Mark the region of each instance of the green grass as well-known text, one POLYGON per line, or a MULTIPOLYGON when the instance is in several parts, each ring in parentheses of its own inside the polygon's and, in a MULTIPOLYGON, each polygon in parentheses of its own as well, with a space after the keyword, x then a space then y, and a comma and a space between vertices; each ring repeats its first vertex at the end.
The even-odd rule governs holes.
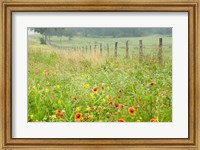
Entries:
MULTIPOLYGON (((163 37, 163 65, 159 64, 157 59, 158 39, 159 36, 143 37, 144 49, 144 56, 143 61, 139 63, 138 52, 138 38, 84 38, 76 37, 71 40, 64 38, 62 44, 66 46, 79 46, 93 44, 97 41, 104 44, 109 43, 111 54, 114 48, 114 42, 118 40, 119 44, 118 48, 120 57, 116 59, 111 56, 107 57, 105 48, 103 51, 105 55, 101 56, 97 53, 87 53, 61 50, 45 45, 40 45, 39 40, 39 35, 29 37, 28 54, 28 119, 31 123, 40 121, 47 122, 72 122, 76 121, 87 122, 116 122, 120 119, 130 122, 148 122, 152 119, 156 119, 160 122, 172 122, 172 64, 171 37, 163 37), (129 40, 130 47, 129 48, 132 55, 129 59, 124 59, 125 53, 125 40, 129 40), (130 108, 134 108, 134 113, 130 114, 129 111, 130 108), (77 114, 81 114, 80 120, 75 118, 77 114), (98 91, 94 93, 93 89, 98 87, 98 91), (150 85, 151 81, 156 84, 150 85)), ((59 38, 52 37, 52 43, 59 45, 59 38)))

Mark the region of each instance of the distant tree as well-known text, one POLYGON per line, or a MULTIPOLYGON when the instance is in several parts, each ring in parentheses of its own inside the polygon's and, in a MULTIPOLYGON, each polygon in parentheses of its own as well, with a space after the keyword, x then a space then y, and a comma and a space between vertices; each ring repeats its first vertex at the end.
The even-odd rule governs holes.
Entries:
POLYGON ((41 34, 42 35, 43 35, 44 40, 44 44, 46 44, 48 39, 47 38, 50 33, 50 30, 52 29, 48 28, 34 28, 34 31, 41 34))
POLYGON ((64 36, 69 37, 69 40, 72 40, 72 38, 76 33, 76 31, 72 28, 65 28, 64 33, 63 32, 64 36))

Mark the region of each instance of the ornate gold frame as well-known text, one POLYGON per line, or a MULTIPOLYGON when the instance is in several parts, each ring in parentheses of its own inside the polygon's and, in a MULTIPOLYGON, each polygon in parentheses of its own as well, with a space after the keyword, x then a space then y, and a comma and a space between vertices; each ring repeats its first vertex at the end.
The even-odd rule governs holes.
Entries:
POLYGON ((0 125, 0 142, 1 144, 0 149, 47 149, 92 149, 96 148, 101 149, 140 149, 144 150, 149 149, 149 150, 160 149, 174 149, 195 150, 200 149, 200 119, 199 108, 200 78, 200 56, 199 58, 200 48, 198 42, 200 43, 200 28, 199 19, 200 15, 199 0, 169 0, 171 1, 163 0, 109 0, 110 1, 103 0, 99 1, 83 0, 43 0, 45 1, 37 0, 0 0, 0 7, 1 11, 0 15, 1 19, 0 26, 0 32, 2 33, 0 37, 0 70, 1 74, 0 75, 0 111, 1 109, 0 116, 1 120, 0 125), (12 66, 12 45, 11 40, 12 34, 12 12, 17 12, 19 11, 23 12, 27 11, 36 12, 41 11, 45 12, 74 11, 85 11, 89 12, 94 11, 136 11, 140 12, 145 11, 160 12, 158 11, 173 12, 184 11, 189 13, 189 138, 185 139, 15 139, 11 137, 12 126, 11 122, 12 118, 11 113, 12 101, 11 103, 12 94, 11 96, 12 90, 12 74, 11 70, 12 66))

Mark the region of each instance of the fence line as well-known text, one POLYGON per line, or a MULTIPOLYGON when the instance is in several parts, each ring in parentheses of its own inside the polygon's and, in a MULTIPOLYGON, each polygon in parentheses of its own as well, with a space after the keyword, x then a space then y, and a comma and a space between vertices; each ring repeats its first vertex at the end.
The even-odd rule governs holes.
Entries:
POLYGON ((115 48, 114 53, 114 57, 117 57, 117 48, 118 42, 115 42, 115 48))
POLYGON ((128 41, 126 41, 126 57, 128 60, 129 56, 129 52, 128 41))
POLYGON ((139 40, 139 61, 142 62, 143 56, 143 44, 142 40, 139 40))
MULTIPOLYGON (((70 51, 70 50, 77 51, 82 51, 82 53, 88 52, 88 45, 82 46, 70 46, 72 47, 66 46, 59 46, 50 42, 47 44, 58 49, 64 49, 70 51)), ((168 45, 163 45, 163 41, 162 38, 159 38, 158 49, 158 53, 157 55, 159 63, 162 64, 163 62, 163 46, 167 46, 171 47, 168 45)), ((143 53, 143 48, 146 48, 144 47, 149 46, 149 44, 144 46, 142 40, 139 40, 139 49, 138 47, 139 52, 139 62, 142 62, 144 54, 143 53)), ((129 49, 129 41, 126 41, 125 44, 125 55, 126 59, 130 58, 129 49)), ((114 45, 114 56, 115 58, 118 57, 118 42, 115 42, 114 45)), ((97 47, 96 43, 95 46, 94 44, 94 49, 92 49, 92 46, 93 45, 89 45, 89 53, 92 53, 92 50, 96 53, 97 47)), ((103 56, 103 44, 101 42, 99 45, 100 55, 103 56)), ((107 43, 105 48, 104 49, 106 48, 107 52, 107 56, 111 55, 110 54, 110 47, 108 43, 107 43)), ((138 48, 137 47, 133 47, 136 48, 138 48)), ((154 46, 156 45, 151 45, 154 46)))
POLYGON ((158 56, 159 62, 161 65, 163 61, 162 54, 162 38, 159 38, 159 47, 158 56))

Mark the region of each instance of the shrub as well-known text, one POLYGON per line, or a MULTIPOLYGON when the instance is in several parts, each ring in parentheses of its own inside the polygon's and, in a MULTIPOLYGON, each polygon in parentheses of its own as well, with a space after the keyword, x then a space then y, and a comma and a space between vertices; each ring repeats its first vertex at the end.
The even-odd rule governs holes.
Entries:
POLYGON ((39 41, 40 39, 40 44, 42 44, 46 45, 46 40, 45 42, 44 38, 40 37, 39 41))

